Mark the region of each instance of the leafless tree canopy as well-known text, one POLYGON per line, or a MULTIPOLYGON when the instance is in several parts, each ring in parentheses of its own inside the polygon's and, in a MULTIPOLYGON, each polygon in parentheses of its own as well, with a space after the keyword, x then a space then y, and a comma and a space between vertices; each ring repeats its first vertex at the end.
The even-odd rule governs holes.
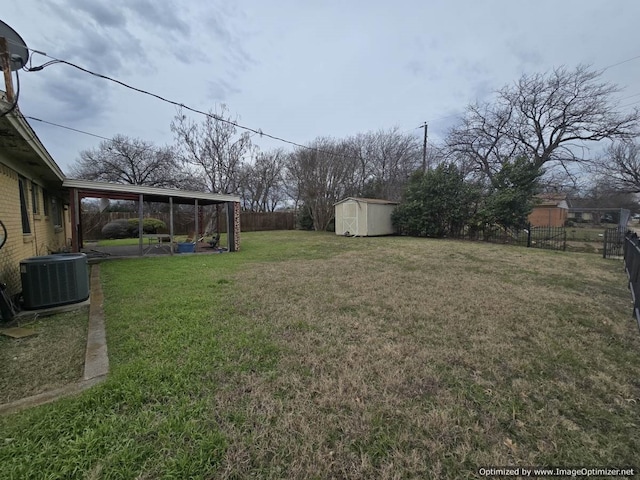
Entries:
POLYGON ((581 162, 584 158, 583 152, 589 142, 595 142, 605 139, 629 139, 638 133, 640 114, 637 109, 630 113, 623 113, 618 110, 613 96, 621 90, 617 85, 601 81, 602 72, 593 70, 582 65, 573 70, 562 67, 546 74, 524 75, 513 85, 507 86, 499 91, 495 102, 469 106, 460 125, 453 128, 448 137, 448 148, 462 161, 470 161, 484 174, 492 178, 504 162, 515 156, 523 156, 530 159, 537 168, 560 166, 567 169, 570 162, 581 162))
POLYGON ((636 141, 620 141, 610 145, 601 161, 596 163, 597 171, 614 187, 620 191, 634 193, 640 193, 640 147, 636 141))
POLYGON ((422 160, 422 145, 418 137, 401 133, 397 126, 388 130, 382 130, 357 135, 346 140, 345 145, 347 154, 359 158, 356 174, 356 181, 359 195, 370 197, 397 200, 401 197, 402 191, 409 177, 419 166, 422 160))
POLYGON ((195 123, 179 111, 171 123, 171 128, 175 136, 179 155, 184 165, 190 169, 190 174, 202 179, 207 190, 217 193, 236 193, 238 189, 238 173, 243 159, 251 150, 251 141, 248 133, 237 134, 237 130, 228 114, 227 108, 223 106, 220 113, 210 112, 211 116, 206 117, 201 123, 195 123), (220 121, 215 118, 222 118, 228 121, 220 121))
POLYGON ((286 167, 286 179, 290 186, 289 194, 295 197, 311 209, 315 230, 325 230, 334 216, 334 203, 348 195, 353 195, 356 190, 356 175, 358 164, 356 159, 340 155, 346 155, 349 150, 346 144, 327 138, 319 138, 309 146, 317 150, 298 149, 288 157, 286 167), (334 154, 323 152, 336 152, 334 154))
POLYGON ((287 156, 284 174, 284 191, 296 206, 300 203, 310 208, 316 230, 324 230, 333 218, 334 210, 334 203, 348 196, 360 196, 389 199, 400 199, 404 187, 409 177, 421 164, 422 147, 420 139, 414 135, 402 134, 397 127, 389 130, 383 130, 361 134, 341 140, 319 138, 308 146, 313 150, 299 149, 287 156))
POLYGON ((239 171, 239 192, 243 200, 243 209, 253 211, 273 211, 283 203, 286 197, 283 184, 283 167, 286 154, 281 148, 273 151, 258 153, 253 163, 249 162, 243 163, 239 171))
POLYGON ((82 179, 107 182, 160 187, 174 187, 181 186, 184 180, 181 174, 172 149, 168 147, 156 147, 152 143, 136 138, 132 138, 122 135, 116 135, 113 139, 101 142, 97 148, 82 151, 71 172, 72 177, 82 179))

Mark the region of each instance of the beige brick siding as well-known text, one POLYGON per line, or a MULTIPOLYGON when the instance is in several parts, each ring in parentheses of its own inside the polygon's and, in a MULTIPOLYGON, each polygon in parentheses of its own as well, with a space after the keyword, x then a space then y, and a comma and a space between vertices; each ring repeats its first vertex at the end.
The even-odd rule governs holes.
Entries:
MULTIPOLYGON (((21 284, 19 268, 20 261, 29 257, 43 255, 60 250, 67 244, 66 233, 70 231, 68 223, 68 212, 63 210, 63 228, 55 228, 51 217, 44 215, 44 187, 38 188, 38 207, 39 215, 34 215, 32 207, 32 179, 27 178, 25 195, 27 200, 31 235, 24 235, 22 229, 18 173, 7 166, 0 164, 0 219, 5 224, 7 231, 7 240, 5 245, 0 251, 0 282, 7 283, 10 294, 15 294, 21 291, 21 284)), ((59 206, 63 207, 61 198, 59 206)))

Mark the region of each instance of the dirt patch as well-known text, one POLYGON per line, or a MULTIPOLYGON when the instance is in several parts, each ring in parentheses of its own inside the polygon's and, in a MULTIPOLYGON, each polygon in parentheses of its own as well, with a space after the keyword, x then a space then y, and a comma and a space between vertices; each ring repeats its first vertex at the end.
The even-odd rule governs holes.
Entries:
POLYGON ((57 388, 78 380, 82 377, 87 334, 88 307, 77 310, 40 318, 31 321, 22 319, 20 326, 35 330, 37 335, 18 339, 0 336, 0 404, 6 403, 57 388))

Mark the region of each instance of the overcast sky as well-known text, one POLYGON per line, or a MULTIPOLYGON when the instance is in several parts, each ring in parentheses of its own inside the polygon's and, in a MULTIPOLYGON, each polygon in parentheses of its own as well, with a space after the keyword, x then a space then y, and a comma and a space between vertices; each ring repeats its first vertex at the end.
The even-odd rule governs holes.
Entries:
MULTIPOLYGON (((223 103, 245 125, 303 144, 319 136, 341 137, 392 126, 421 135, 418 125, 427 120, 431 140, 438 142, 468 103, 490 99, 493 91, 528 73, 544 72, 563 64, 572 68, 582 62, 601 68, 640 56, 640 1, 615 1, 430 1, 257 1, 77 0, 15 0, 3 6, 1 19, 20 34, 29 47, 202 110, 217 109, 223 103)), ((23 114, 109 137, 119 133, 163 144, 174 143, 169 126, 176 108, 64 65, 54 65, 37 72, 21 72, 20 108, 23 114)), ((81 149, 97 146, 99 139, 30 121, 46 148, 66 173, 81 149)), ((619 96, 624 111, 640 103, 640 57, 605 70, 603 78, 626 88, 619 96)), ((281 145, 274 141, 254 135, 253 142, 265 150, 281 145)), ((49 60, 35 54, 33 66, 49 60)))

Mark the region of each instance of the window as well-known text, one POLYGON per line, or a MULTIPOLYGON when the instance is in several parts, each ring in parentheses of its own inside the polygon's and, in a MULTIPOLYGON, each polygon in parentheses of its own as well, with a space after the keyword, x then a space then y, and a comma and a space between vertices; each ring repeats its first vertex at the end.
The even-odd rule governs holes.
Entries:
POLYGON ((49 216, 50 212, 50 205, 49 207, 50 201, 51 201, 47 192, 43 190, 43 212, 45 216, 49 216))
POLYGON ((51 216, 55 227, 62 227, 63 222, 62 221, 62 210, 63 206, 59 199, 55 197, 51 197, 51 216))
POLYGON ((32 211, 34 215, 38 215, 40 213, 39 192, 40 187, 32 182, 31 187, 31 195, 32 211))
POLYGON ((23 177, 19 177, 19 192, 20 198, 21 214, 22 226, 23 234, 30 234, 31 230, 29 220, 29 214, 27 201, 26 188, 26 181, 23 177))

